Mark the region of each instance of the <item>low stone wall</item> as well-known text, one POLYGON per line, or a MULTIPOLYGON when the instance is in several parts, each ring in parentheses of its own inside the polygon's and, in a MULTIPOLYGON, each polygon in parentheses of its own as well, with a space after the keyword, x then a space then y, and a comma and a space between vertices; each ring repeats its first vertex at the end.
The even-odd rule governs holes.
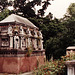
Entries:
POLYGON ((30 57, 0 57, 0 73, 11 73, 9 74, 14 73, 12 74, 17 73, 15 74, 21 73, 28 72, 33 70, 38 66, 42 64, 44 64, 44 56, 34 56, 30 57))

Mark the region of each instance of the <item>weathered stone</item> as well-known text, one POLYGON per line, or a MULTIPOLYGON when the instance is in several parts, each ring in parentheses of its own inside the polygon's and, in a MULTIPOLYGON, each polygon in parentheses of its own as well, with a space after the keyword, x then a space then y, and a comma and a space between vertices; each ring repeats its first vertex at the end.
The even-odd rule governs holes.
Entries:
POLYGON ((43 40, 42 34, 39 30, 39 28, 37 27, 27 19, 14 14, 11 14, 11 15, 4 19, 5 20, 0 21, 0 73, 5 73, 6 75, 11 73, 12 74, 17 74, 31 71, 33 70, 38 66, 42 64, 44 64, 44 60, 45 50, 43 48, 43 42, 42 38, 43 40), (39 32, 39 36, 38 34, 39 32))

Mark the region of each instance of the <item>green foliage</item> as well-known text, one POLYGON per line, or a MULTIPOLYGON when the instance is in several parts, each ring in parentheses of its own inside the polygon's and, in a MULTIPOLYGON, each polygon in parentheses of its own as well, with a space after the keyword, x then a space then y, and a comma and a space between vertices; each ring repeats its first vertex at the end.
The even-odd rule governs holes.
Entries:
POLYGON ((32 46, 29 46, 27 49, 27 51, 26 56, 30 56, 32 54, 33 50, 34 50, 32 46))
POLYGON ((30 2, 26 3, 27 0, 15 0, 14 3, 15 13, 17 14, 21 13, 21 16, 28 17, 35 17, 36 16, 34 10, 32 8, 34 5, 34 3, 30 2))
POLYGON ((70 54, 65 56, 60 57, 64 60, 62 61, 66 61, 75 60, 75 53, 70 54))
POLYGON ((44 16, 45 11, 47 8, 49 4, 50 6, 50 2, 49 1, 51 0, 47 0, 42 2, 43 4, 42 9, 40 9, 39 8, 38 13, 40 16, 44 16))
POLYGON ((71 3, 68 9, 68 13, 72 16, 75 17, 75 3, 71 3))
POLYGON ((11 10, 13 11, 11 11, 7 9, 4 9, 4 10, 0 12, 0 21, 4 19, 15 11, 11 10))
POLYGON ((35 69, 34 73, 36 74, 34 75, 57 75, 61 73, 63 75, 67 74, 66 73, 66 70, 65 61, 75 60, 75 53, 71 53, 71 54, 64 56, 61 57, 61 60, 55 60, 47 62, 45 62, 45 64, 35 69))
POLYGON ((34 18, 29 18, 29 20, 33 22, 37 27, 40 27, 38 28, 42 31, 44 39, 43 38, 44 42, 44 48, 46 49, 46 53, 47 59, 50 59, 51 55, 52 56, 53 54, 54 58, 59 58, 60 56, 65 54, 65 48, 68 47, 64 45, 62 40, 64 40, 64 36, 66 35, 67 29, 63 24, 64 23, 61 23, 58 19, 54 18, 56 19, 50 21, 50 19, 46 17, 47 18, 38 18, 40 19, 36 18, 38 19, 34 18), (58 56, 58 54, 59 54, 59 55, 58 56))
POLYGON ((21 14, 21 15, 28 18, 31 17, 33 18, 34 17, 44 16, 45 12, 45 11, 50 3, 49 1, 51 0, 47 0, 42 2, 42 0, 34 0, 30 1, 26 0, 15 0, 14 3, 15 13, 19 14, 20 12, 21 14), (42 6, 42 8, 43 9, 39 9, 37 13, 38 13, 36 16, 35 11, 36 10, 35 6, 42 6), (42 4, 43 4, 44 5, 42 5, 42 4))
POLYGON ((41 0, 30 0, 32 1, 26 0, 13 0, 15 1, 10 0, 8 3, 8 0, 0 0, 0 9, 1 13, 2 11, 10 6, 13 6, 14 7, 14 11, 13 9, 14 13, 15 13, 24 17, 28 17, 27 18, 31 17, 35 17, 44 16, 45 12, 46 8, 47 10, 48 5, 50 5, 50 0, 43 1, 41 0), (36 13, 38 13, 36 16, 35 11, 36 10, 35 6, 42 6, 42 8, 38 10, 38 12, 36 13))
POLYGON ((0 11, 0 21, 4 19, 9 15, 10 11, 8 9, 4 9, 1 13, 0 11))
POLYGON ((8 0, 0 0, 0 13, 2 11, 9 5, 8 0))
POLYGON ((48 62, 47 62, 43 65, 39 67, 34 71, 35 75, 56 75, 60 73, 63 73, 65 70, 65 65, 63 60, 56 60, 48 62))
POLYGON ((68 39, 64 41, 67 42, 68 46, 71 45, 75 45, 75 35, 74 37, 75 33, 75 18, 73 17, 72 17, 67 20, 63 22, 63 26, 64 24, 67 29, 67 32, 65 36, 65 39, 68 39))

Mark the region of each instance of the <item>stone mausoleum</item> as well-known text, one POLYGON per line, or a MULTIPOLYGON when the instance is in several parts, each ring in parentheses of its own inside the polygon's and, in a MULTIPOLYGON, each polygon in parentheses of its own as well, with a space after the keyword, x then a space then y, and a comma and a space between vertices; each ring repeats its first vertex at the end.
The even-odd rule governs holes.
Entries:
POLYGON ((31 71, 39 64, 39 65, 44 64, 44 60, 45 50, 43 48, 43 39, 41 31, 40 32, 38 27, 37 27, 27 19, 14 14, 9 15, 7 18, 3 19, 5 20, 0 21, 0 73, 17 73, 31 71))

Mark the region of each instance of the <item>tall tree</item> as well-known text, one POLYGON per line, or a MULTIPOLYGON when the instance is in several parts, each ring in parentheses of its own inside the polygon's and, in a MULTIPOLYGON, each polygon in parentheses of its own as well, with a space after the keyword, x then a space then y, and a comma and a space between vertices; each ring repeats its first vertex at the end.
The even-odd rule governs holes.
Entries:
POLYGON ((47 17, 44 18, 43 18, 35 19, 37 18, 33 19, 35 18, 30 18, 31 21, 38 27, 42 30, 44 43, 44 47, 46 51, 47 60, 48 58, 49 60, 51 56, 54 56, 54 58, 58 58, 63 55, 64 55, 66 51, 65 51, 67 46, 63 45, 66 44, 65 41, 63 42, 62 40, 65 40, 64 36, 66 35, 67 30, 65 26, 64 26, 62 22, 59 22, 61 21, 55 18, 54 20, 51 20, 47 17))
POLYGON ((13 6, 15 9, 14 8, 14 13, 18 14, 25 17, 39 17, 44 16, 45 11, 47 8, 49 4, 50 6, 50 0, 43 0, 45 1, 39 0, 30 0, 32 1, 28 0, 13 0, 15 1, 9 0, 9 3, 8 0, 0 0, 0 11, 4 11, 2 10, 6 8, 9 6, 13 6), (36 16, 35 11, 36 7, 35 9, 36 4, 38 6, 42 6, 41 10, 39 7, 38 13, 36 16))
POLYGON ((51 5, 49 1, 51 0, 47 0, 42 2, 43 4, 42 9, 40 9, 39 8, 38 13, 40 16, 44 16, 45 10, 47 9, 48 5, 51 5))
POLYGON ((8 0, 0 0, 0 12, 3 11, 7 6, 8 8, 9 3, 8 5, 8 0))
POLYGON ((70 15, 73 17, 75 17, 75 3, 71 3, 68 9, 69 16, 70 15))
POLYGON ((23 15, 21 16, 28 17, 36 17, 36 15, 34 9, 35 5, 40 6, 42 5, 42 9, 39 9, 38 12, 38 16, 44 16, 45 11, 50 3, 49 1, 51 0, 47 0, 43 2, 42 1, 43 0, 31 0, 33 1, 25 0, 15 0, 14 2, 14 6, 16 13, 18 13, 19 15, 19 13, 23 15), (42 4, 43 3, 43 6, 42 4))

